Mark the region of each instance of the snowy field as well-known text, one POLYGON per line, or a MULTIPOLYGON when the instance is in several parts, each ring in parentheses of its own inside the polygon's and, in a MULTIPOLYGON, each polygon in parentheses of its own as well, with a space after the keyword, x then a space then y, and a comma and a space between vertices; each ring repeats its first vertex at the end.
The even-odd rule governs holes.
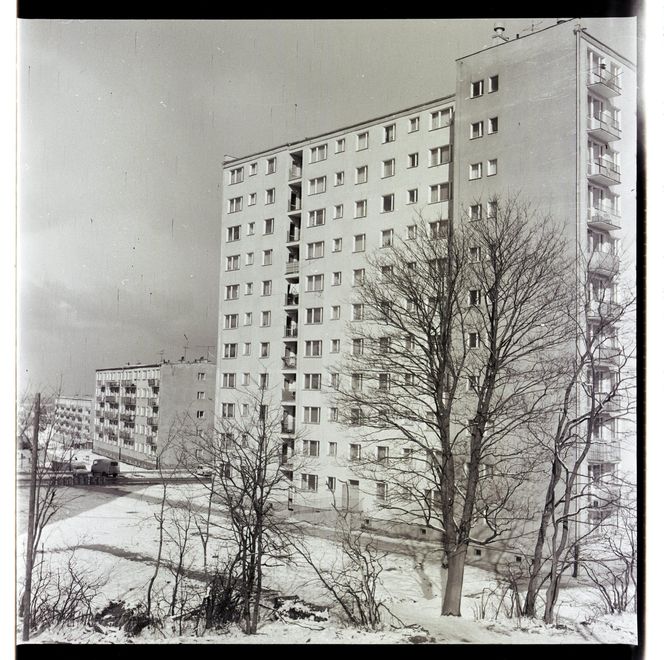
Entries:
MULTIPOLYGON (((383 561, 381 596, 391 611, 406 627, 393 627, 388 620, 383 631, 366 632, 347 627, 332 613, 329 621, 263 621, 257 636, 247 637, 233 628, 222 634, 206 633, 203 637, 181 636, 167 626, 158 631, 146 630, 132 641, 142 643, 396 643, 432 642, 437 643, 556 643, 593 643, 636 644, 636 614, 616 616, 601 615, 597 595, 587 587, 567 588, 560 594, 557 626, 545 626, 542 622, 511 619, 475 619, 484 593, 495 584, 492 574, 482 569, 470 566, 466 568, 461 618, 440 616, 440 580, 438 563, 429 545, 404 542, 403 553, 391 552, 383 561)), ((154 516, 157 510, 162 486, 150 486, 106 501, 100 505, 49 525, 44 536, 44 556, 54 561, 65 561, 76 547, 76 562, 92 574, 105 577, 107 582, 97 604, 101 608, 110 600, 122 600, 130 606, 144 600, 148 581, 153 572, 158 540, 158 531, 154 516)), ((310 603, 328 605, 330 600, 301 559, 291 564, 266 569, 266 587, 287 596, 296 595, 310 603)), ((32 642, 116 643, 128 641, 125 634, 113 628, 73 626, 43 632, 33 637, 32 642)), ((176 502, 188 500, 200 505, 206 501, 205 487, 196 485, 169 486, 167 516, 179 516, 184 511, 176 502)), ((321 566, 330 566, 338 557, 338 548, 331 539, 306 537, 307 546, 321 566)), ((195 578, 202 567, 201 542, 194 536, 186 556, 186 566, 195 578)), ((156 592, 167 593, 172 575, 162 568, 156 592)), ((213 541, 208 557, 224 556, 223 541, 213 541)), ((16 540, 19 549, 24 546, 25 538, 21 536, 16 540)), ((214 522, 223 523, 223 517, 217 517, 214 522)))

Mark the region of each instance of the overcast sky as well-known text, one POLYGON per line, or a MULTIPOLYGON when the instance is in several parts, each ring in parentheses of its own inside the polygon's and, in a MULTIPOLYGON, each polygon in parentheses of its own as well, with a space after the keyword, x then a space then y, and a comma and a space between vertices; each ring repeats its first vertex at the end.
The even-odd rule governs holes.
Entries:
MULTIPOLYGON (((180 358, 187 343, 187 358, 202 356, 216 342, 221 200, 221 165, 224 154, 240 156, 401 109, 454 92, 455 58, 489 45, 494 20, 263 21, 104 21, 22 20, 18 28, 18 362, 19 390, 47 391, 62 382, 63 393, 92 393, 95 369, 128 363, 180 358)), ((634 21, 630 19, 585 19, 589 31, 635 61, 634 21)), ((552 24, 556 19, 505 20, 508 36, 552 24)))

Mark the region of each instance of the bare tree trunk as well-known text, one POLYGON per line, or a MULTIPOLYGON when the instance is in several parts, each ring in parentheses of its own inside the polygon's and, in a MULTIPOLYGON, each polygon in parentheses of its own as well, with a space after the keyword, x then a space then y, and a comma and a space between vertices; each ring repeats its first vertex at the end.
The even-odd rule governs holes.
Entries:
POLYGON ((32 459, 28 517, 28 529, 26 549, 26 566, 25 587, 22 610, 23 625, 22 636, 22 641, 27 642, 29 638, 31 622, 32 575, 35 552, 34 554, 35 511, 37 479, 38 448, 40 413, 40 393, 37 393, 35 399, 35 407, 33 433, 31 452, 32 459))
POLYGON ((160 569, 161 563, 163 545, 164 527, 164 513, 167 488, 166 484, 162 476, 162 483, 163 491, 158 522, 159 522, 159 541, 155 570, 149 581, 146 600, 146 613, 148 617, 151 615, 152 595, 152 590, 160 569))
POLYGON ((467 544, 463 544, 448 555, 448 561, 447 580, 441 613, 442 615, 461 616, 460 610, 464 573, 467 550, 467 544))

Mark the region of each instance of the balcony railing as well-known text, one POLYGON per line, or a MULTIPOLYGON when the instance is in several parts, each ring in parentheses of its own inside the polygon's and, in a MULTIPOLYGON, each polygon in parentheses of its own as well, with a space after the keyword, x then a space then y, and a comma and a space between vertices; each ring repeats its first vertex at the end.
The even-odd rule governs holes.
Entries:
POLYGON ((299 271, 299 261, 292 261, 286 263, 286 274, 291 274, 298 273, 299 271))
POLYGON ((281 433, 286 434, 291 434, 295 433, 295 425, 294 420, 292 421, 282 421, 281 426, 281 433))
POLYGON ((300 240, 300 232, 299 228, 295 230, 289 230, 287 231, 286 240, 287 243, 296 242, 300 240))
POLYGON ((302 168, 299 166, 291 166, 289 169, 289 180, 291 180, 298 179, 302 177, 302 168))
POLYGON ((284 303, 285 306, 297 306, 299 303, 299 295, 297 294, 285 294, 284 303))
POLYGON ((121 430, 119 433, 119 437, 123 439, 127 439, 127 440, 131 439, 132 435, 130 431, 126 430, 121 430))
POLYGON ((593 463, 610 463, 619 462, 621 453, 619 444, 615 443, 610 443, 601 441, 597 441, 592 444, 587 456, 587 461, 593 463))
POLYGON ((150 378, 149 380, 148 378, 148 385, 152 387, 157 386, 159 386, 159 380, 154 378, 150 378))
POLYGON ((136 400, 136 396, 123 396, 121 399, 122 404, 125 405, 134 405, 136 400))
POLYGON ((295 401, 296 395, 296 394, 295 390, 286 389, 282 389, 282 401, 295 401))
POLYGON ((613 117, 610 113, 602 112, 595 115, 588 116, 587 121, 588 130, 591 135, 598 138, 604 142, 608 142, 620 139, 621 135, 621 130, 619 121, 613 117))
POLYGON ((591 180, 600 184, 609 186, 619 184, 621 179, 619 166, 614 162, 607 158, 598 158, 588 162, 588 176, 591 180))
POLYGON ((283 368, 286 369, 296 369, 297 365, 297 357, 295 356, 289 356, 285 357, 282 357, 283 368))
POLYGON ((118 402, 118 397, 117 397, 114 395, 107 395, 105 399, 105 402, 114 404, 118 402))
POLYGON ((613 277, 618 274, 620 265, 620 260, 618 256, 609 252, 593 251, 590 256, 589 265, 588 267, 591 272, 605 276, 613 277))
POLYGON ((124 422, 133 422, 135 418, 133 414, 124 413, 120 415, 120 419, 124 422))
POLYGON ((149 398, 148 401, 148 406, 154 407, 158 405, 158 399, 156 398, 149 398))
POLYGON ((118 411, 116 410, 106 410, 105 415, 108 419, 117 420, 118 418, 118 411))
POLYGON ((147 423, 149 426, 156 427, 158 423, 158 418, 156 417, 147 417, 147 423))
POLYGON ((301 200, 300 198, 297 198, 289 200, 288 205, 288 210, 289 212, 302 210, 301 209, 301 200))
POLYGON ((620 229, 621 224, 619 215, 614 212, 614 211, 600 207, 592 207, 588 209, 588 224, 597 228, 609 231, 620 229))
POLYGON ((297 326, 285 326, 284 329, 284 337, 289 338, 294 338, 298 336, 298 331, 297 326))
MULTIPOLYGON (((597 391, 599 392, 595 392, 595 405, 598 409, 601 406, 602 413, 613 414, 623 412, 623 402, 621 393, 617 392, 614 393, 597 391), (610 395, 610 399, 607 399, 610 395)), ((588 397, 587 405, 590 409, 592 402, 590 397, 588 397)))
POLYGON ((606 97, 613 97, 621 94, 621 85, 617 74, 605 68, 599 67, 589 72, 588 77, 588 86, 594 91, 606 97))

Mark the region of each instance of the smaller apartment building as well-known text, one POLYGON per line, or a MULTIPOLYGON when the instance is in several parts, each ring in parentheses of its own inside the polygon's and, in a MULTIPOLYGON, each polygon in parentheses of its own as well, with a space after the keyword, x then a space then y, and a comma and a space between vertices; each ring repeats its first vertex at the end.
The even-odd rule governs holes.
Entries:
POLYGON ((151 468, 173 464, 175 455, 173 445, 178 443, 173 439, 184 425, 190 432, 203 434, 212 426, 214 411, 214 386, 215 364, 202 358, 191 362, 166 362, 144 365, 140 364, 96 370, 94 433, 94 449, 97 453, 135 465, 151 468))
POLYGON ((53 428, 54 440, 63 444, 65 448, 92 448, 93 397, 89 396, 62 396, 56 398, 54 423, 53 428))

